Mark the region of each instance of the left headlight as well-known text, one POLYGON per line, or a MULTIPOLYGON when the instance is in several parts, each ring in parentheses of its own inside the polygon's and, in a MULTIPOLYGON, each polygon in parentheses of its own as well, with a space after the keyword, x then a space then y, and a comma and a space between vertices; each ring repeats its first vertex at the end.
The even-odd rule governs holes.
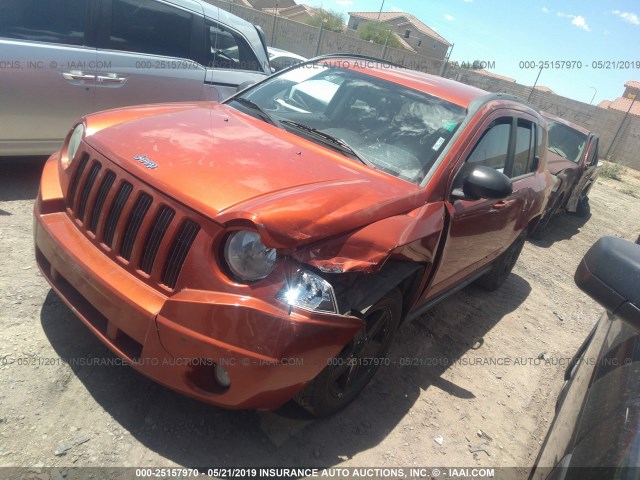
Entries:
POLYGON ((275 249, 266 247, 261 241, 260 235, 257 232, 248 230, 239 230, 231 234, 227 239, 224 250, 224 257, 227 264, 232 273, 239 279, 245 281, 254 281, 262 279, 269 275, 273 270, 275 266, 277 255, 275 249))
POLYGON ((65 170, 71 165, 77 152, 84 135, 85 129, 83 124, 78 124, 74 129, 69 139, 66 150, 66 154, 64 151, 61 158, 61 162, 62 166, 65 170))

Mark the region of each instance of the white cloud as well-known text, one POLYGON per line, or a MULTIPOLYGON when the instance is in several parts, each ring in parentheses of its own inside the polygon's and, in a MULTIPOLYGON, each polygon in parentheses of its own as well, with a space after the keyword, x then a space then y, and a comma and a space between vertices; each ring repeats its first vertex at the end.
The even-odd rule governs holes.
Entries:
POLYGON ((584 17, 580 16, 576 16, 572 21, 571 23, 576 26, 588 32, 590 31, 590 28, 587 23, 584 17))
POLYGON ((336 0, 336 4, 345 7, 349 7, 353 5, 353 1, 351 0, 336 0))
POLYGON ((586 20, 583 16, 563 13, 564 12, 557 12, 556 16, 563 18, 567 18, 571 19, 571 24, 588 32, 591 30, 586 20))
POLYGON ((449 14, 446 14, 445 13, 444 18, 449 21, 453 21, 454 19, 454 17, 453 16, 449 14))
POLYGON ((464 0, 465 3, 469 3, 473 2, 473 0, 464 0))
POLYGON ((548 13, 551 11, 545 6, 544 7, 543 5, 542 10, 544 13, 548 13))
POLYGON ((640 19, 637 14, 629 12, 624 12, 617 10, 615 10, 611 12, 627 22, 636 25, 640 25, 640 19))

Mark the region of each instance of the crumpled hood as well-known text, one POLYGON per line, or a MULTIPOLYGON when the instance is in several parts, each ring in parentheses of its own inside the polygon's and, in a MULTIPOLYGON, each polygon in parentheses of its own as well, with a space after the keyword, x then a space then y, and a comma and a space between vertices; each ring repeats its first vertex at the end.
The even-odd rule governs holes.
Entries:
POLYGON ((87 117, 87 143, 145 182, 217 222, 224 224, 240 219, 248 220, 257 225, 266 244, 275 247, 292 247, 353 229, 387 217, 412 210, 425 203, 424 189, 370 168, 340 154, 240 112, 228 106, 209 102, 186 104, 163 104, 108 111, 87 117), (158 166, 152 170, 134 158, 143 155, 158 166))
POLYGON ((562 171, 566 169, 572 169, 579 168, 579 165, 572 161, 553 152, 549 151, 547 153, 547 167, 550 173, 555 175, 562 171))

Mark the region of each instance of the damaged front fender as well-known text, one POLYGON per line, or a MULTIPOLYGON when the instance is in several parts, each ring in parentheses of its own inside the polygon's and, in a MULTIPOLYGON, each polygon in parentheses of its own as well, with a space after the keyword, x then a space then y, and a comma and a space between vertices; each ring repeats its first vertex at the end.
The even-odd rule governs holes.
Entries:
POLYGON ((432 263, 444 227, 445 213, 444 202, 439 202, 426 205, 407 214, 389 217, 343 235, 334 237, 297 250, 292 256, 301 262, 315 267, 324 272, 337 273, 358 271, 363 272, 373 272, 379 270, 390 257, 395 260, 425 263, 432 263))

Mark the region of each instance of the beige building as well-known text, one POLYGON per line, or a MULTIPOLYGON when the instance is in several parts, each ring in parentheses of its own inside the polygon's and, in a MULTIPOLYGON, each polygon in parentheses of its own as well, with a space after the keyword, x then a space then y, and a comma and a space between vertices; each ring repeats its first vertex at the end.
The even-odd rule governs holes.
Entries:
POLYGON ((448 41, 438 34, 430 27, 411 14, 404 12, 349 12, 349 16, 348 29, 356 31, 365 23, 379 21, 390 26, 392 30, 398 37, 405 48, 428 57, 444 60, 451 45, 448 41))
POLYGON ((599 107, 611 109, 625 112, 629 112, 630 115, 638 116, 640 117, 640 81, 629 81, 625 83, 625 89, 622 97, 619 97, 612 101, 604 100, 598 104, 599 107))

